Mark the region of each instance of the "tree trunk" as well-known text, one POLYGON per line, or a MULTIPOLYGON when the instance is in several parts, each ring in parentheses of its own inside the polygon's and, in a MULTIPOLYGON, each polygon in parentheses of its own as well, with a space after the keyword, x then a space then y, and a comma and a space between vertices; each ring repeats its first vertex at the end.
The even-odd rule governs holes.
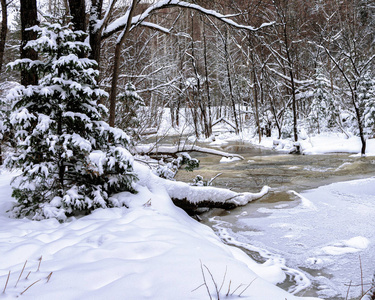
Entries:
POLYGON ((207 138, 211 136, 212 134, 212 119, 211 110, 212 102, 210 93, 209 80, 208 66, 207 55, 207 48, 206 35, 205 26, 204 22, 202 22, 203 30, 204 54, 205 76, 205 82, 207 98, 207 110, 208 108, 207 115, 207 122, 209 122, 205 125, 206 127, 206 134, 207 138))
POLYGON ((72 21, 74 28, 74 30, 80 30, 85 32, 86 30, 86 9, 85 0, 69 0, 70 13, 72 17, 72 21))
MULTIPOLYGON (((5 47, 7 32, 7 7, 6 0, 1 0, 2 18, 1 28, 0 39, 0 71, 1 73, 3 62, 3 60, 5 47)), ((0 158, 1 160, 1 156, 0 158)))
MULTIPOLYGON (((38 24, 37 15, 37 9, 36 0, 21 0, 20 3, 21 27, 21 59, 26 58, 34 61, 38 59, 38 55, 36 51, 32 49, 24 49, 24 47, 28 41, 35 40, 37 37, 37 32, 30 30, 25 30, 38 24)), ((36 85, 38 82, 38 78, 36 73, 31 70, 21 70, 21 84, 25 86, 30 85, 36 85)))
POLYGON ((101 37, 101 31, 96 27, 97 23, 97 21, 101 19, 102 15, 102 12, 103 0, 92 0, 92 5, 90 13, 89 32, 89 37, 91 49, 91 52, 89 57, 97 62, 99 67, 100 63, 101 37))
POLYGON ((129 10, 128 18, 126 26, 123 31, 120 35, 117 41, 115 48, 115 54, 113 71, 112 78, 112 82, 109 99, 110 104, 109 115, 109 125, 114 127, 115 123, 116 101, 119 72, 121 53, 121 48, 127 37, 130 29, 131 22, 134 12, 135 8, 138 2, 139 1, 133 0, 131 6, 128 10, 129 10))
POLYGON ((361 119, 361 114, 359 108, 357 104, 357 85, 356 82, 352 93, 352 102, 356 115, 359 132, 360 137, 362 146, 361 147, 361 155, 364 156, 366 151, 366 139, 364 135, 363 126, 361 119))
POLYGON ((233 91, 232 80, 230 71, 229 56, 228 47, 227 32, 226 30, 226 34, 224 42, 224 53, 225 57, 226 65, 227 76, 229 89, 232 107, 235 123, 235 133, 238 134, 239 134, 239 126, 236 108, 234 96, 233 91))

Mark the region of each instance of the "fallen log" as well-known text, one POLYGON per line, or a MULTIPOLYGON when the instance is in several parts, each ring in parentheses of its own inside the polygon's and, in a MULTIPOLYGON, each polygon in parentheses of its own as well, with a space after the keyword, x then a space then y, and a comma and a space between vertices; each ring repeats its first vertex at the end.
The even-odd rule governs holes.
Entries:
POLYGON ((246 204, 262 197, 269 192, 270 188, 268 186, 264 186, 260 192, 256 193, 251 193, 247 192, 243 193, 239 193, 226 189, 214 187, 208 187, 192 186, 186 183, 180 182, 167 182, 166 180, 163 184, 174 204, 183 209, 190 214, 196 214, 200 208, 213 208, 232 209, 246 204))

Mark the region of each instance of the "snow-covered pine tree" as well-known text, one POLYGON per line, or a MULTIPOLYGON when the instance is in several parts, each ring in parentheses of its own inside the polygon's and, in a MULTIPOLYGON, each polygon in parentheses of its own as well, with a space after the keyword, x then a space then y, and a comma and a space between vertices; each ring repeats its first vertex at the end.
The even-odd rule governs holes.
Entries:
POLYGON ((307 118, 309 122, 311 130, 313 131, 316 129, 318 133, 327 129, 334 127, 336 121, 339 116, 338 110, 334 102, 334 98, 327 85, 328 80, 325 77, 321 69, 319 68, 315 77, 314 83, 313 98, 312 102, 310 106, 310 111, 307 118))
POLYGON ((132 182, 137 179, 132 167, 133 157, 126 149, 129 142, 128 136, 121 130, 110 127, 101 117, 107 113, 105 107, 97 104, 96 99, 107 96, 106 92, 98 88, 96 80, 98 73, 96 69, 96 62, 81 56, 89 51, 89 44, 82 42, 85 32, 73 31, 70 25, 63 26, 57 23, 48 22, 40 26, 35 26, 30 29, 38 32, 38 38, 25 46, 35 49, 39 54, 40 60, 34 61, 23 59, 10 64, 10 68, 35 70, 39 78, 38 85, 20 86, 11 90, 8 97, 14 104, 9 123, 14 130, 17 146, 5 162, 7 167, 21 169, 22 173, 13 183, 13 196, 18 200, 18 204, 14 209, 16 216, 30 216, 34 219, 38 219, 55 217, 60 220, 65 220, 67 216, 80 212, 87 213, 99 207, 110 207, 122 205, 109 197, 114 193, 121 191, 133 191, 132 182))
POLYGON ((126 131, 131 137, 138 138, 138 130, 140 126, 140 122, 138 117, 138 111, 140 107, 145 105, 143 100, 138 94, 134 85, 130 82, 125 85, 125 91, 118 96, 117 103, 116 116, 115 123, 117 127, 122 129, 126 131))

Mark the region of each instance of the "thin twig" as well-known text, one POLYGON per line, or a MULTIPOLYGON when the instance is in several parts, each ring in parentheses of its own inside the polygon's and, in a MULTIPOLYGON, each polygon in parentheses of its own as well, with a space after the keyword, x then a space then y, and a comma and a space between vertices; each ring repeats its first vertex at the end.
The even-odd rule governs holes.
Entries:
POLYGON ((39 263, 38 268, 36 272, 38 272, 39 271, 42 259, 42 255, 39 259, 39 263))
POLYGON ((15 285, 16 288, 17 286, 17 285, 22 275, 24 270, 27 263, 27 260, 26 260, 23 267, 21 272, 15 285))
POLYGON ((240 297, 250 286, 257 278, 256 276, 246 287, 238 296, 240 297))
POLYGON ((220 300, 219 291, 216 283, 212 274, 209 269, 205 264, 204 266, 207 270, 210 275, 211 278, 214 284, 217 296, 217 299, 220 300))
POLYGON ((207 285, 204 273, 203 266, 201 260, 200 261, 201 270, 204 282, 204 284, 206 287, 208 294, 210 298, 210 300, 212 300, 212 299, 209 289, 208 285, 207 285))
POLYGON ((42 279, 40 279, 36 281, 30 285, 22 292, 21 291, 21 295, 22 295, 32 286, 41 280, 42 279))
POLYGON ((224 284, 226 278, 227 270, 227 265, 226 267, 223 279, 222 283, 220 287, 219 292, 221 292, 221 290, 224 284))
POLYGON ((45 283, 48 283, 53 273, 54 272, 50 272, 50 273, 47 277, 47 282, 45 283))
POLYGON ((5 293, 8 283, 11 271, 9 270, 8 276, 6 282, 3 292, 3 295, 5 293))

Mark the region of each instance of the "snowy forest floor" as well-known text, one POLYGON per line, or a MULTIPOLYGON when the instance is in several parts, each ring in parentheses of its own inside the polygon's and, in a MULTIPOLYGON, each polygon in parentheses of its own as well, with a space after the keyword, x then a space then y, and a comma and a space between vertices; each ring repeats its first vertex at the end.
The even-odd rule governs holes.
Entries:
POLYGON ((278 265, 257 264, 239 249, 223 244, 210 228, 192 219, 183 211, 173 205, 164 187, 158 183, 159 178, 152 174, 147 167, 136 164, 136 170, 140 178, 136 185, 139 194, 121 193, 116 196, 124 199, 129 208, 97 209, 93 214, 79 218, 72 218, 67 222, 61 224, 54 219, 35 221, 27 219, 11 219, 6 212, 12 205, 11 190, 8 183, 15 174, 2 170, 0 177, 0 281, 5 292, 1 296, 4 300, 19 297, 27 299, 210 299, 209 292, 214 298, 235 298, 264 300, 269 299, 299 299, 273 285, 284 279, 284 275, 278 265))
MULTIPOLYGON (((129 208, 98 209, 92 215, 76 218, 72 217, 65 224, 53 219, 34 221, 27 219, 11 219, 7 211, 12 205, 10 181, 16 174, 0 169, 0 286, 2 293, 0 298, 11 299, 18 297, 29 299, 172 299, 225 299, 284 300, 300 299, 275 286, 286 278, 281 266, 267 262, 260 264, 255 262, 239 249, 224 244, 210 228, 190 218, 185 212, 173 205, 166 187, 147 167, 135 163, 135 168, 140 180, 134 185, 139 194, 122 193, 115 195, 126 203, 129 208)), ((359 153, 360 141, 355 136, 347 139, 342 134, 323 134, 312 137, 306 137, 300 142, 304 153, 349 152, 355 154, 359 153)), ((204 140, 212 146, 219 145, 229 140, 240 139, 257 144, 257 138, 245 132, 239 138, 230 133, 219 133, 214 140, 204 140)), ((274 148, 280 151, 289 151, 291 143, 284 139, 274 144, 274 138, 263 138, 260 146, 274 148)), ((368 140, 368 155, 375 155, 375 140, 368 140)))

